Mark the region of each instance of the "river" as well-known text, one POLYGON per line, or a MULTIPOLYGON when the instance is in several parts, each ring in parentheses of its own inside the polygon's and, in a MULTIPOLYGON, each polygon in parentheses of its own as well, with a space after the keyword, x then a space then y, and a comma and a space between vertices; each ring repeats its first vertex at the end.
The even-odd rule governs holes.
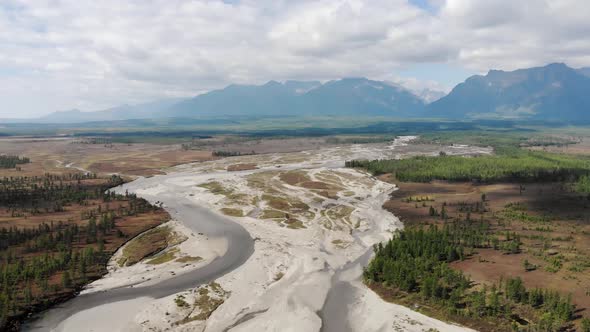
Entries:
MULTIPOLYGON (((64 331, 64 323, 66 319, 79 312, 110 303, 145 297, 156 299, 183 291, 211 281, 235 269, 247 261, 254 251, 253 240, 250 235, 242 226, 223 216, 200 206, 177 194, 181 187, 162 194, 156 197, 142 196, 153 202, 158 201, 162 202, 172 218, 181 221, 194 232, 203 233, 210 237, 220 237, 226 239, 228 245, 225 254, 201 268, 164 280, 154 285, 142 287, 124 287, 113 289, 108 291, 83 294, 69 301, 40 314, 31 321, 23 326, 23 331, 64 331)), ((115 191, 122 192, 126 190, 133 191, 155 181, 162 181, 166 178, 175 175, 163 175, 150 178, 141 178, 115 189, 115 191)))

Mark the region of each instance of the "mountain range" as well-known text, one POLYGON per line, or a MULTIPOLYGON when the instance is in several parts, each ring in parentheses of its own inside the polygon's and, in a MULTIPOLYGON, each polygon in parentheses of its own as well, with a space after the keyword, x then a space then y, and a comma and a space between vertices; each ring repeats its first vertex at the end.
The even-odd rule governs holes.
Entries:
POLYGON ((188 99, 170 99, 135 105, 125 105, 101 111, 85 112, 74 110, 55 112, 37 119, 25 121, 39 123, 70 123, 140 119, 237 117, 320 116, 383 116, 395 118, 499 119, 520 119, 578 121, 590 121, 590 68, 573 69, 562 63, 554 63, 546 66, 510 71, 491 70, 485 75, 476 75, 459 84, 446 97, 442 92, 427 90, 413 92, 397 84, 361 78, 346 78, 323 83, 316 81, 289 81, 283 82, 271 81, 263 85, 231 85, 223 89, 215 90, 188 99))
POLYGON ((458 85, 446 96, 434 102, 427 107, 427 111, 432 117, 451 118, 524 119, 574 121, 590 121, 590 71, 586 68, 575 70, 562 63, 556 63, 545 66, 526 69, 522 69, 509 72, 494 70, 489 71, 485 76, 478 75, 470 77, 464 82, 458 85))

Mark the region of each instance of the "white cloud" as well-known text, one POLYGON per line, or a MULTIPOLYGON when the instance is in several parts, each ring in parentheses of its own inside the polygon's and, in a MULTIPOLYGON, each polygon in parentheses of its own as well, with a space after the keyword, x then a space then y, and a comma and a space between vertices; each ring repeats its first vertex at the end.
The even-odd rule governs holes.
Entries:
MULTIPOLYGON (((561 60, 575 66, 590 66, 590 23, 586 13, 590 12, 590 2, 569 0, 539 0, 521 1, 499 0, 431 0, 434 11, 423 10, 403 0, 245 0, 228 3, 210 0, 195 1, 183 0, 2 0, 0 4, 0 97, 4 101, 0 116, 23 116, 70 108, 95 109, 171 96, 188 96, 232 83, 259 83, 272 79, 331 79, 345 76, 392 77, 398 69, 422 63, 447 63, 480 72, 490 68, 511 69, 561 60)), ((416 82, 405 80, 416 86, 437 86, 436 82, 416 82)))
POLYGON ((571 0, 532 0, 528 1, 494 0, 473 1, 469 0, 447 0, 441 11, 440 18, 446 25, 446 35, 460 43, 455 46, 461 51, 457 61, 466 67, 481 71, 489 68, 512 69, 545 64, 551 62, 563 61, 572 66, 587 66, 590 52, 590 41, 587 37, 590 32, 590 22, 587 15, 590 10, 590 2, 571 0))

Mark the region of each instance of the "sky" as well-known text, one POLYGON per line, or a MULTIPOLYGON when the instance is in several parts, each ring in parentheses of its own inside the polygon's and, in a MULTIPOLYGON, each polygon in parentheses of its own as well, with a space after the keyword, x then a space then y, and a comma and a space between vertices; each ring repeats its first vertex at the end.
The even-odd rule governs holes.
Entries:
POLYGON ((417 91, 425 88, 447 91, 472 74, 484 74, 490 69, 510 70, 543 65, 553 62, 564 62, 573 67, 590 66, 590 0, 327 0, 323 1, 293 0, 100 0, 0 0, 0 118, 22 118, 39 116, 53 111, 70 109, 97 110, 124 104, 133 104, 165 98, 192 96, 231 84, 260 84, 270 80, 327 80, 353 76, 397 82, 417 91))

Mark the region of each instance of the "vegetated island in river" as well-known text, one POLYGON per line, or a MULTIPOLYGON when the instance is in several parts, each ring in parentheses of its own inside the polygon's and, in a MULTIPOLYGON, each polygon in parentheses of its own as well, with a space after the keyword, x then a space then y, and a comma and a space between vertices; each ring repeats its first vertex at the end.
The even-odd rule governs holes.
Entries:
MULTIPOLYGON (((72 169, 65 169, 60 173, 45 173, 40 170, 39 175, 3 176, 0 181, 0 331, 18 330, 21 322, 35 312, 39 312, 73 297, 86 285, 106 273, 106 265, 112 254, 128 240, 147 230, 169 220, 169 215, 160 207, 155 206, 132 194, 119 195, 107 190, 125 182, 120 176, 100 177, 95 174, 84 174, 72 169)), ((1 163, 6 168, 16 168, 30 159, 20 156, 1 163)))
POLYGON ((408 306, 438 318, 449 320, 483 331, 558 331, 567 330, 590 331, 590 321, 584 311, 590 307, 588 295, 590 280, 585 272, 590 266, 590 225, 583 220, 590 220, 590 195, 590 158, 584 156, 533 152, 509 146, 498 146, 494 156, 463 157, 447 156, 411 158, 403 160, 349 161, 346 166, 365 168, 386 181, 399 183, 400 188, 383 207, 399 216, 406 228, 396 233, 390 241, 374 247, 375 256, 364 270, 364 279, 367 285, 385 299, 408 306))

